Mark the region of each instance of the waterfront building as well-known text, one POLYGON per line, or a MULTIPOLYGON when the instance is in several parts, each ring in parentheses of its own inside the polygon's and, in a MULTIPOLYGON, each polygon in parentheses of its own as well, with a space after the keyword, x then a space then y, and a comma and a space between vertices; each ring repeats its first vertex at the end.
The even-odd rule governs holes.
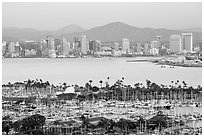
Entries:
POLYGON ((173 34, 175 35, 171 35, 170 38, 170 52, 178 53, 181 52, 181 47, 182 49, 181 44, 181 36, 177 34, 173 34))
POLYGON ((2 43, 2 54, 3 56, 6 52, 6 46, 7 44, 4 40, 2 43))
POLYGON ((53 38, 49 36, 47 38, 48 40, 48 44, 49 50, 55 50, 55 42, 53 38))
POLYGON ((199 52, 202 52, 202 41, 199 41, 199 52))
POLYGON ((56 51, 57 49, 57 48, 60 44, 61 46, 62 40, 61 39, 54 39, 54 46, 56 51))
POLYGON ((69 44, 65 38, 63 38, 62 41, 62 52, 64 56, 67 56, 69 54, 70 50, 70 42, 69 44))
POLYGON ((151 48, 157 48, 157 41, 152 41, 151 44, 151 48))
POLYGON ((89 48, 88 48, 92 53, 93 51, 93 54, 100 50, 101 46, 100 48, 100 41, 95 40, 91 40, 90 42, 89 40, 89 48))
POLYGON ((76 36, 74 39, 74 43, 73 48, 74 52, 79 53, 81 52, 81 42, 76 36))
POLYGON ((187 52, 192 52, 193 50, 193 38, 192 33, 182 33, 182 50, 183 50, 187 52))
POLYGON ((90 51, 94 51, 94 49, 96 46, 96 41, 92 40, 90 40, 89 43, 89 49, 90 51))
POLYGON ((15 43, 14 42, 10 42, 9 47, 8 45, 8 50, 9 54, 11 54, 15 53, 15 43))
POLYGON ((48 39, 48 43, 49 53, 49 57, 54 58, 56 57, 55 48, 55 42, 53 38, 49 36, 47 37, 48 39))
POLYGON ((150 50, 149 48, 149 44, 147 43, 145 43, 144 46, 143 50, 144 54, 149 54, 150 50))
POLYGON ((84 34, 84 36, 81 36, 81 53, 83 54, 87 54, 87 38, 84 34))
POLYGON ((43 40, 39 43, 41 43, 41 49, 43 58, 44 57, 48 57, 49 55, 49 49, 48 44, 48 40, 43 40))
POLYGON ((97 51, 102 52, 102 43, 99 41, 97 41, 97 51))
POLYGON ((114 47, 115 51, 119 51, 119 43, 114 43, 114 47))
POLYGON ((161 36, 159 36, 161 35, 157 36, 157 47, 155 48, 159 49, 161 46, 161 36))
POLYGON ((130 43, 129 39, 125 38, 123 38, 122 41, 122 47, 123 51, 130 52, 130 43))
POLYGON ((153 55, 158 55, 159 53, 159 49, 155 48, 151 48, 150 50, 150 54, 153 55))
POLYGON ((142 47, 140 43, 137 43, 136 50, 136 52, 139 54, 143 54, 141 53, 142 51, 142 47))
POLYGON ((57 54, 59 55, 63 55, 63 46, 62 45, 58 45, 57 48, 57 54))
POLYGON ((21 50, 21 46, 20 46, 19 42, 16 42, 15 45, 15 52, 18 54, 20 54, 21 50))
POLYGON ((37 53, 35 49, 25 49, 25 56, 35 56, 36 54, 37 53))

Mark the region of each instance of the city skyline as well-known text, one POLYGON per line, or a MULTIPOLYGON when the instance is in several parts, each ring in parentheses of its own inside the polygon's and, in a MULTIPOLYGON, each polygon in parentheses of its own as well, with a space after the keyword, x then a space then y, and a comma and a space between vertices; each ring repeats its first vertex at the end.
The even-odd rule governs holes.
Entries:
POLYGON ((79 24, 83 29, 88 29, 105 24, 112 22, 123 22, 137 27, 144 28, 148 27, 153 28, 179 29, 192 28, 202 28, 202 3, 196 2, 190 2, 192 3, 184 2, 167 2, 163 3, 159 2, 150 2, 146 3, 138 2, 130 3, 132 2, 126 2, 92 3, 81 3, 83 2, 77 3, 64 3, 60 2, 50 3, 40 3, 38 2, 34 3, 28 2, 30 3, 13 3, 15 2, 9 3, 4 2, 2 5, 2 26, 5 27, 30 28, 41 30, 56 30, 68 25, 75 24, 79 24), (18 17, 18 21, 16 20, 18 17))

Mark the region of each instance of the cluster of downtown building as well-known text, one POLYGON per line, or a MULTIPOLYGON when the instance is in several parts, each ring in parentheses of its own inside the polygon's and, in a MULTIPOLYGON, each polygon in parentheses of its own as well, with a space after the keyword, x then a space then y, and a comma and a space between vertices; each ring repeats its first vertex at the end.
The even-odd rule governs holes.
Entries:
POLYGON ((84 35, 79 38, 75 37, 73 42, 68 42, 65 38, 57 39, 48 35, 46 39, 44 39, 39 42, 34 41, 14 42, 7 42, 3 41, 2 46, 2 53, 3 57, 38 57, 55 58, 60 57, 58 58, 89 56, 123 56, 144 55, 142 56, 149 55, 165 55, 173 53, 181 54, 192 53, 202 53, 202 42, 197 42, 196 46, 193 46, 193 37, 192 33, 182 33, 182 35, 176 34, 170 36, 169 41, 169 45, 161 41, 162 36, 155 37, 156 40, 149 42, 133 42, 126 38, 121 39, 121 41, 115 42, 101 42, 97 40, 90 40, 84 35))

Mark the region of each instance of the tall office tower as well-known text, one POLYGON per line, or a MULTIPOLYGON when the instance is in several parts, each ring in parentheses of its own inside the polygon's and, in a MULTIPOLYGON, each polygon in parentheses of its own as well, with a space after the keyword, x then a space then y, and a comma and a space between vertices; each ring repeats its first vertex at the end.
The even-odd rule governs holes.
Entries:
POLYGON ((137 53, 141 53, 142 49, 142 47, 140 43, 137 43, 137 48, 136 49, 137 53))
POLYGON ((100 41, 96 41, 97 49, 97 51, 102 52, 102 43, 100 41))
POLYGON ((202 52, 202 41, 200 41, 199 44, 199 52, 202 52))
POLYGON ((193 50, 193 38, 192 33, 182 33, 182 50, 183 50, 187 52, 192 52, 193 50))
POLYGON ((78 52, 77 53, 81 52, 81 44, 80 40, 76 37, 74 39, 74 52, 78 52))
POLYGON ((3 56, 6 52, 6 44, 7 44, 4 40, 2 43, 2 54, 3 56))
POLYGON ((157 48, 157 41, 152 41, 151 44, 151 48, 157 48))
POLYGON ((63 49, 62 47, 63 53, 64 57, 65 56, 69 54, 70 50, 70 42, 69 44, 65 38, 63 38, 62 41, 62 45, 63 49))
POLYGON ((21 50, 21 48, 19 42, 16 42, 15 45, 15 52, 19 54, 20 54, 21 50))
POLYGON ((161 46, 161 36, 159 36, 161 35, 157 36, 157 47, 155 48, 159 49, 161 46))
POLYGON ((87 37, 85 36, 81 36, 81 53, 83 54, 87 54, 87 37))
POLYGON ((55 42, 53 38, 49 36, 47 38, 48 40, 48 44, 49 50, 55 50, 55 42))
POLYGON ((14 42, 10 42, 9 47, 8 45, 8 50, 9 54, 15 53, 15 46, 14 42))
POLYGON ((97 41, 96 40, 93 40, 89 41, 89 49, 90 51, 95 52, 97 51, 97 41))
POLYGON ((51 58, 55 58, 56 56, 55 47, 55 43, 53 38, 49 36, 47 37, 48 39, 48 45, 49 51, 49 55, 51 58))
POLYGON ((149 54, 150 50, 149 48, 149 44, 145 43, 143 50, 144 54, 149 54))
POLYGON ((170 52, 174 52, 177 53, 181 52, 181 39, 180 35, 176 34, 172 35, 170 37, 170 52))
POLYGON ((129 39, 123 38, 122 41, 122 47, 123 51, 130 52, 130 43, 129 39))
POLYGON ((119 43, 114 43, 114 47, 115 51, 119 51, 119 43))
POLYGON ((41 42, 41 46, 42 56, 44 57, 48 57, 49 55, 49 51, 48 40, 42 40, 41 42))

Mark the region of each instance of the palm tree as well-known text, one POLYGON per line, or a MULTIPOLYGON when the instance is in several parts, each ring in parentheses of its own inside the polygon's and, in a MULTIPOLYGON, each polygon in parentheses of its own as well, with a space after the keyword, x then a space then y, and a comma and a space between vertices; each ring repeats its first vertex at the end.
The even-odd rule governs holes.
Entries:
POLYGON ((94 81, 90 80, 89 81, 91 87, 91 83, 94 81))
POLYGON ((109 79, 111 78, 107 77, 108 81, 109 81, 109 79))
POLYGON ((101 89, 102 87, 102 85, 103 81, 101 80, 99 82, 101 85, 101 89))
POLYGON ((123 85, 124 79, 124 77, 123 76, 121 81, 123 85))

